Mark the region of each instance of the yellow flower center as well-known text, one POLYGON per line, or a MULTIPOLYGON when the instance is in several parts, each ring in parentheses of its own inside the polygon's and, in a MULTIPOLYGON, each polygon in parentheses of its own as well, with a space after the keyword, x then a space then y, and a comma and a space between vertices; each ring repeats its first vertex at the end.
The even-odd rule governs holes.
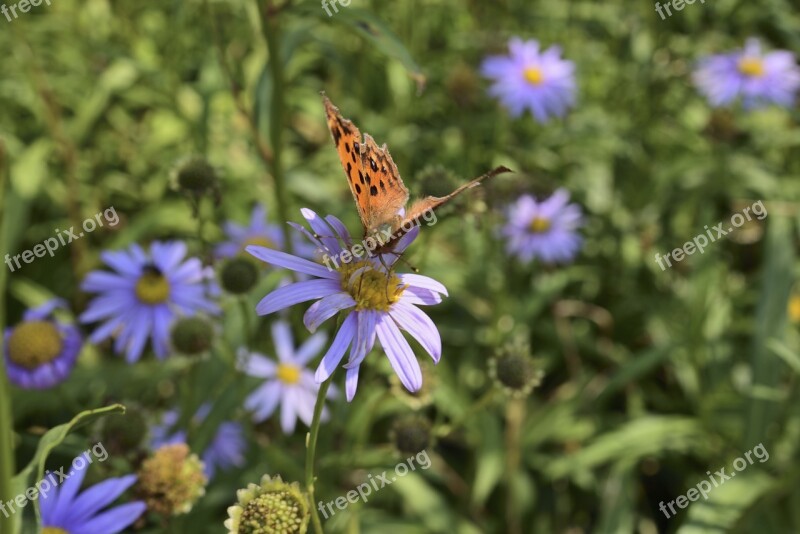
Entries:
POLYGON ((242 244, 241 250, 245 250, 247 246, 254 245, 272 249, 279 249, 274 242, 268 238, 263 236, 254 236, 245 240, 242 244))
POLYGON ((165 302, 169 298, 170 292, 170 287, 169 283, 163 275, 155 267, 146 268, 137 282, 135 289, 135 293, 137 297, 142 303, 149 304, 157 304, 165 302))
POLYGON ((356 302, 356 311, 365 310, 387 311, 400 297, 407 286, 400 285, 400 278, 392 271, 387 273, 374 267, 370 262, 363 260, 361 261, 342 265, 340 271, 342 287, 347 290, 356 302))
POLYGON ((545 218, 536 217, 530 222, 529 227, 530 231, 534 233, 541 233, 545 232, 550 229, 551 225, 550 221, 545 218))
POLYGON ((790 297, 788 308, 788 313, 790 321, 794 323, 800 323, 800 294, 795 294, 790 297))
POLYGON ((537 86, 541 84, 545 80, 542 71, 537 67, 529 67, 524 69, 523 74, 526 81, 532 85, 537 86))
POLYGON ((276 373, 278 379, 286 385, 292 385, 296 384, 300 381, 301 371, 299 367, 289 364, 279 364, 276 373))
POLYGON ((765 72, 763 62, 757 58, 742 58, 738 64, 738 70, 743 74, 747 76, 757 78, 763 76, 765 72))
POLYGON ((29 321, 18 326, 13 330, 8 343, 9 357, 12 362, 28 369, 33 369, 54 360, 60 353, 63 346, 61 334, 53 323, 45 321, 29 321))
POLYGON ((42 528, 41 533, 42 534, 70 534, 69 531, 56 527, 51 527, 47 526, 42 528))

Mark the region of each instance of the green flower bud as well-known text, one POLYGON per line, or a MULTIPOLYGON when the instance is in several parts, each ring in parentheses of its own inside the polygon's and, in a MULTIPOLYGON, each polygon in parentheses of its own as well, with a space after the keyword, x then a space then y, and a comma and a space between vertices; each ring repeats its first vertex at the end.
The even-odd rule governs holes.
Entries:
POLYGON ((184 354, 190 355, 194 355, 202 353, 210 349, 212 345, 214 335, 213 326, 209 321, 201 317, 196 316, 194 317, 184 317, 177 320, 172 328, 171 335, 172 343, 176 350, 184 354))
POLYGON ((408 415, 397 420, 394 424, 390 435, 395 447, 401 454, 406 455, 415 454, 428 448, 431 444, 432 434, 430 421, 426 418, 420 415, 408 415))
POLYGON ((228 508, 229 517, 224 524, 230 534, 306 534, 310 516, 307 496, 302 492, 296 482, 289 484, 283 482, 280 476, 273 478, 263 475, 260 485, 251 484, 237 492, 238 503, 228 508))
POLYGON ((188 513, 194 505, 205 493, 207 479, 204 473, 204 465, 197 456, 191 452, 185 443, 162 446, 149 458, 143 462, 139 472, 138 490, 150 511, 167 516, 174 516, 188 513))
POLYGON ((249 258, 237 256, 225 262, 222 267, 220 274, 221 286, 227 291, 234 294, 243 294, 247 292, 257 283, 259 276, 259 270, 255 263, 249 258))
POLYGON ((536 386, 540 384, 544 374, 542 370, 537 368, 526 344, 517 343, 508 345, 502 349, 499 354, 489 361, 489 373, 496 385, 505 391, 505 393, 513 397, 524 397, 530 394, 536 386))

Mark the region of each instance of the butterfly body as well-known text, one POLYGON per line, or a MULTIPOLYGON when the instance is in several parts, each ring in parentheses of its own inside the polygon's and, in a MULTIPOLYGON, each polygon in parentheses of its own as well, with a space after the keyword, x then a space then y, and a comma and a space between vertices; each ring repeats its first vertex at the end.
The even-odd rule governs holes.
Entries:
POLYGON ((414 227, 420 225, 419 220, 426 212, 434 210, 465 190, 476 186, 486 179, 510 170, 504 167, 499 167, 463 185, 444 197, 430 196, 415 202, 408 207, 409 194, 386 146, 378 146, 370 134, 362 134, 350 120, 344 118, 327 97, 323 94, 327 123, 335 144, 361 219, 365 238, 375 238, 380 245, 372 253, 378 255, 392 251, 400 239, 414 227))

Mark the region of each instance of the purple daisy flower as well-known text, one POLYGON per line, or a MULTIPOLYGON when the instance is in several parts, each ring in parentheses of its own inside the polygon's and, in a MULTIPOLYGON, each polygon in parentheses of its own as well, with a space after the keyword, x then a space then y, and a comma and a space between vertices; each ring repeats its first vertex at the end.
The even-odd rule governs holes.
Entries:
MULTIPOLYGON (((217 258, 228 258, 244 253, 246 246, 255 245, 284 251, 284 238, 281 228, 277 225, 271 224, 267 222, 266 210, 262 204, 256 204, 252 210, 250 222, 247 227, 231 221, 224 223, 223 227, 227 240, 217 245, 214 252, 217 258)), ((292 244, 294 252, 299 255, 310 259, 314 257, 314 250, 305 243, 299 240, 293 240, 292 244)))
POLYGON ((36 308, 27 310, 23 316, 23 321, 14 327, 5 329, 4 336, 4 352, 8 378, 13 384, 26 389, 44 389, 49 388, 65 380, 72 371, 82 346, 82 338, 78 329, 73 325, 63 323, 51 317, 53 311, 57 308, 68 308, 62 299, 54 299, 36 308))
POLYGON ((582 224, 582 215, 579 206, 569 203, 569 193, 563 189, 558 189, 552 196, 541 202, 537 202, 535 198, 529 195, 522 196, 508 208, 508 222, 501 232, 507 239, 507 250, 509 254, 516 255, 524 262, 530 262, 535 256, 546 262, 564 262, 573 259, 582 245, 582 240, 575 230, 582 224))
POLYGON ((224 223, 223 227, 227 240, 215 247, 215 256, 219 258, 232 257, 243 252, 246 246, 254 245, 283 250, 283 236, 281 230, 277 225, 269 224, 266 217, 266 210, 262 204, 256 204, 253 208, 249 225, 245 226, 231 221, 224 223))
POLYGON ((693 75, 693 81, 712 106, 722 106, 730 104, 740 97, 746 108, 758 107, 772 103, 785 107, 792 106, 800 86, 800 68, 796 63, 794 54, 788 51, 780 50, 764 53, 758 40, 753 38, 747 40, 744 49, 724 54, 718 54, 702 59, 693 75))
MULTIPOLYGON (((244 465, 247 446, 242 425, 232 421, 225 421, 220 424, 213 439, 202 455, 205 472, 208 479, 212 479, 218 470, 225 471, 232 468, 244 465)), ((175 410, 169 410, 163 414, 161 421, 150 429, 151 435, 150 446, 154 451, 165 445, 180 443, 187 443, 187 433, 183 430, 176 430, 175 426, 179 419, 179 412, 175 410)), ((199 425, 209 415, 211 407, 208 403, 200 407, 195 415, 193 422, 199 425)))
POLYGON ((141 356, 148 338, 152 339, 153 350, 160 360, 169 354, 169 330, 173 320, 179 314, 190 316, 199 311, 215 314, 219 311, 217 306, 206 295, 219 292, 213 281, 213 270, 203 267, 198 258, 184 259, 188 250, 184 242, 153 242, 147 255, 139 245, 134 244, 126 251, 106 251, 101 254, 102 260, 116 272, 93 271, 87 275, 82 284, 82 290, 99 294, 80 317, 81 322, 105 321, 88 339, 96 343, 117 333, 114 349, 117 353, 125 352, 128 363, 136 362, 141 356))
POLYGON ((42 520, 43 532, 65 532, 71 534, 117 534, 133 524, 147 510, 144 502, 136 501, 103 510, 136 482, 137 477, 133 475, 106 480, 89 488, 78 494, 87 469, 74 471, 63 484, 41 495, 39 500, 42 520))
MULTIPOLYGON (((266 315, 299 303, 319 299, 304 314, 304 323, 312 333, 325 321, 343 311, 349 311, 314 376, 319 384, 328 379, 339 364, 347 349, 351 347, 345 382, 347 400, 351 401, 356 391, 360 364, 371 350, 377 337, 400 381, 410 392, 418 391, 422 384, 422 374, 412 348, 399 330, 405 330, 438 362, 441 355, 441 337, 432 320, 415 306, 438 304, 448 292, 442 284, 428 277, 415 274, 397 274, 392 270, 388 271, 376 257, 356 256, 348 263, 343 262, 341 254, 353 244, 350 235, 340 220, 332 216, 323 219, 307 208, 301 212, 316 235, 297 224, 290 223, 307 237, 326 257, 341 258, 332 269, 292 255, 257 246, 250 246, 245 250, 262 261, 315 277, 277 289, 263 298, 257 306, 258 315, 266 315)), ((415 227, 398 242, 395 251, 400 254, 418 235, 419 227, 415 227)))
POLYGON ((492 56, 485 59, 481 67, 481 73, 495 82, 488 92, 503 103, 513 117, 520 117, 527 107, 538 122, 545 122, 552 116, 562 117, 575 102, 575 89, 574 62, 561 58, 561 47, 553 46, 540 52, 540 46, 537 40, 524 41, 518 38, 512 38, 509 43, 510 56, 492 56))
MULTIPOLYGON (((278 364, 260 353, 250 353, 245 349, 240 349, 238 367, 245 373, 254 377, 265 379, 264 383, 248 396, 244 407, 253 412, 253 420, 258 423, 272 416, 279 403, 281 407, 280 421, 282 430, 287 434, 291 434, 294 430, 298 418, 309 427, 312 422, 314 409, 319 388, 312 372, 306 369, 306 364, 323 350, 327 336, 321 333, 314 334, 296 349, 289 324, 283 321, 278 321, 272 324, 273 341, 278 359, 278 364)), ((334 398, 337 394, 334 388, 330 388, 327 395, 329 399, 334 398)), ((328 420, 328 409, 324 407, 322 413, 322 421, 328 420)))

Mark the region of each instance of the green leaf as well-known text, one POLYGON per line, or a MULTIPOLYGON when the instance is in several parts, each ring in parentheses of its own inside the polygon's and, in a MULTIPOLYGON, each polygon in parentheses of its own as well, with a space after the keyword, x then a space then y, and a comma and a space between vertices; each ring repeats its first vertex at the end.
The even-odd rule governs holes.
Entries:
POLYGON ((48 167, 47 162, 54 145, 49 139, 42 138, 29 145, 11 167, 10 177, 13 190, 25 199, 30 199, 36 196, 48 175, 48 167))
POLYGON ((475 480, 472 486, 472 502, 479 506, 483 506, 503 476, 505 459, 502 428, 498 420, 489 414, 484 414, 480 419, 481 425, 480 434, 481 438, 477 460, 475 480))
MULTIPOLYGON (((794 250, 791 223, 788 218, 775 215, 768 227, 761 296, 758 303, 755 322, 755 334, 752 341, 752 353, 751 360, 754 388, 764 388, 769 389, 778 386, 783 369, 779 361, 766 346, 770 340, 784 340, 786 332, 788 300, 793 280, 794 250)), ((744 442, 759 442, 774 422, 777 415, 775 400, 766 397, 757 398, 751 403, 744 433, 744 442)))
POLYGON ((387 56, 397 60, 404 66, 409 75, 416 83, 419 91, 423 88, 426 82, 426 78, 418 64, 414 60, 408 50, 396 35, 378 18, 368 11, 352 7, 342 9, 333 17, 329 17, 316 5, 308 8, 312 14, 345 26, 365 38, 381 52, 387 56))
MULTIPOLYGON (((111 414, 125 414, 125 407, 119 403, 105 407, 81 412, 67 423, 54 427, 42 436, 38 444, 36 452, 29 464, 12 479, 12 487, 15 495, 24 494, 25 490, 32 486, 34 482, 42 480, 44 475, 45 463, 49 455, 66 437, 71 431, 111 414), (36 477, 31 482, 31 476, 35 471, 36 477)), ((37 519, 41 523, 38 501, 34 499, 34 503, 37 519)), ((19 518, 21 520, 21 514, 17 514, 19 518)))
POLYGON ((702 451, 708 448, 709 437, 701 422, 693 418, 669 416, 646 416, 632 421, 615 430, 605 433, 576 453, 553 461, 546 469, 554 479, 569 475, 578 476, 608 463, 624 461, 634 464, 646 456, 659 456, 668 452, 702 451))
POLYGON ((797 373, 800 374, 800 355, 793 351, 784 343, 777 339, 770 339, 767 343, 767 348, 780 358, 797 373))
POLYGON ((736 478, 732 478, 707 493, 708 499, 689 503, 688 518, 687 522, 678 530, 678 534, 701 534, 730 532, 752 504, 776 485, 776 481, 765 473, 757 471, 748 471, 739 474, 736 478))

